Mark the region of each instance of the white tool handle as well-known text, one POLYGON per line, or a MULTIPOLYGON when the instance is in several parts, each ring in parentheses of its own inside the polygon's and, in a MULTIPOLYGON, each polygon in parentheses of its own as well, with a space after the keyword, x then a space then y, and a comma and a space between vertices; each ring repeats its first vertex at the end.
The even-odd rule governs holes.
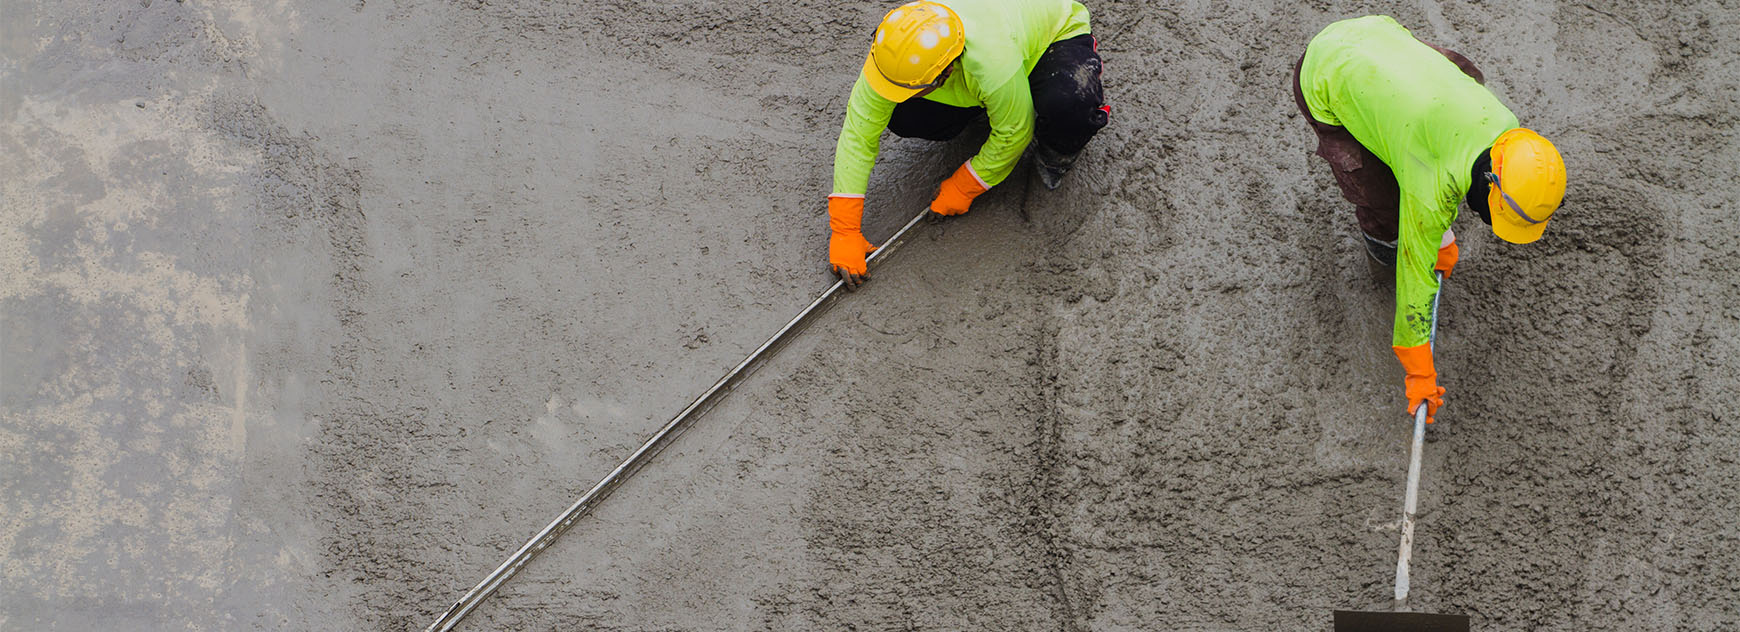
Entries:
MULTIPOLYGON (((1407 478, 1397 566, 1397 577, 1395 587, 1395 611, 1407 612, 1407 600, 1410 588, 1410 564, 1417 505, 1423 446, 1423 439, 1429 405, 1423 401, 1414 414, 1414 424, 1411 442, 1409 469, 1407 478)), ((1441 296, 1444 277, 1441 272, 1436 275, 1440 286, 1434 297, 1432 308, 1432 325, 1428 344, 1435 342, 1439 301, 1441 296)))
POLYGON ((1422 403, 1415 413, 1403 516, 1401 524, 1401 534, 1397 566, 1397 576, 1395 588, 1396 611, 1406 611, 1406 602, 1410 588, 1410 573, 1409 568, 1418 497, 1418 491, 1422 457, 1423 437, 1428 406, 1422 403))

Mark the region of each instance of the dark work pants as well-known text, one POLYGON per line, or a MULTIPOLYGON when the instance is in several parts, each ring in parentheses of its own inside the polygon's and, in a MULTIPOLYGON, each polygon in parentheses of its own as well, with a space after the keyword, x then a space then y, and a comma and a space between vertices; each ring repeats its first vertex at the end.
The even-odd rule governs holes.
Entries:
MULTIPOLYGON (((1083 35, 1050 44, 1028 77, 1036 116, 1035 139, 1052 150, 1065 155, 1078 153, 1095 134, 1109 122, 1109 106, 1105 105, 1101 79, 1102 61, 1096 50, 1097 44, 1091 35, 1083 35)), ((986 116, 984 107, 956 107, 914 97, 895 106, 888 129, 899 136, 932 140, 949 140, 960 134, 970 123, 986 116)))
MULTIPOLYGON (((1318 137, 1316 153, 1327 161, 1345 199, 1353 204, 1360 228, 1370 238, 1389 243, 1397 241, 1399 221, 1399 187, 1392 171, 1384 162, 1360 143, 1343 127, 1325 124, 1313 119, 1304 98, 1300 81, 1300 71, 1304 59, 1303 54, 1295 67, 1293 93, 1297 105, 1318 137)), ((1427 44, 1456 64, 1466 74, 1484 85, 1484 75, 1464 56, 1454 51, 1427 44)))

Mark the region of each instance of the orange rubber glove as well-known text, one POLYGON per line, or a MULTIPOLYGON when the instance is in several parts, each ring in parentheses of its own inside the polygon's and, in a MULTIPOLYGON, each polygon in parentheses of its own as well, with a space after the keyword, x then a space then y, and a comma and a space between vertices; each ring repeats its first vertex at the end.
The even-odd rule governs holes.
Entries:
POLYGON ((949 216, 967 213, 972 200, 989 189, 972 170, 970 160, 959 168, 947 179, 942 182, 936 197, 930 205, 930 210, 940 215, 949 216))
POLYGON ((1405 370, 1405 392, 1408 403, 1407 411, 1412 416, 1422 402, 1429 404, 1427 415, 1427 423, 1434 423, 1436 412, 1443 403, 1444 388, 1437 385, 1430 343, 1411 347, 1392 347, 1405 370))
POLYGON ((1459 248, 1452 236, 1450 243, 1439 249, 1437 261, 1434 267, 1435 270, 1442 272, 1445 278, 1449 278, 1453 268, 1459 260, 1459 248))
POLYGON ((831 232, 829 244, 829 266, 844 278, 850 275, 868 278, 866 260, 866 255, 878 248, 869 243, 861 233, 861 223, 864 201, 862 197, 829 196, 828 201, 829 225, 831 232))

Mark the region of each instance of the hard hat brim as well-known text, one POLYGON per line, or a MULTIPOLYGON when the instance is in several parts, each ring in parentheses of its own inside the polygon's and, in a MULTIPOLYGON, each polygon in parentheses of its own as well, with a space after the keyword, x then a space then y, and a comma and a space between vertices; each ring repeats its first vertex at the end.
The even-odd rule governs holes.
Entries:
POLYGON ((880 71, 874 66, 873 56, 867 54, 862 71, 863 78, 878 95, 896 103, 901 103, 918 94, 921 90, 902 87, 894 84, 884 77, 880 71))

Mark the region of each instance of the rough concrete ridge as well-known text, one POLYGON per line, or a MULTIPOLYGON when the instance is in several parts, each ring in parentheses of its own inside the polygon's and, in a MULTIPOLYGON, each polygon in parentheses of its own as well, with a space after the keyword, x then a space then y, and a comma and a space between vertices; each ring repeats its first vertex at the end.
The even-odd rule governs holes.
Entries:
MULTIPOLYGON (((1740 7, 1731 2, 1302 3, 1262 2, 1092 3, 1114 120, 1057 193, 1012 178, 961 218, 927 228, 861 292, 840 305, 474 615, 469 629, 740 630, 782 629, 1327 630, 1331 608, 1382 606, 1389 587, 1407 430, 1388 335, 1391 289, 1366 266, 1351 219, 1286 91, 1292 64, 1315 29, 1341 17, 1381 11, 1476 60, 1501 98, 1563 149, 1573 173, 1568 203, 1543 242, 1510 247, 1463 218, 1464 258, 1446 292, 1440 363, 1450 402, 1428 445, 1414 593, 1421 608, 1471 613, 1481 630, 1740 629, 1740 442, 1731 401, 1740 388, 1737 192, 1740 7)), ((0 2, 0 630, 405 630, 424 624, 825 286, 823 210, 835 132, 866 34, 887 4, 366 0, 335 2, 0 2)), ((868 235, 887 236, 974 147, 888 139, 870 188, 868 235)))

